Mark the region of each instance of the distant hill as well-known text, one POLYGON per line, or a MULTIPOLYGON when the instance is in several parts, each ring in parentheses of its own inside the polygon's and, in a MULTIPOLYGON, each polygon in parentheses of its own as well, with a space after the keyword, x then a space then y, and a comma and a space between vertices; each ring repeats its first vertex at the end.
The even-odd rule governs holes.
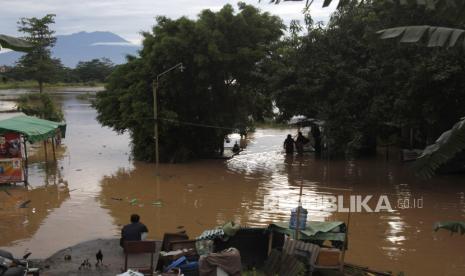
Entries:
MULTIPOLYGON (((62 62, 65 66, 74 68, 79 61, 88 61, 93 59, 106 57, 116 64, 120 64, 125 62, 125 57, 127 54, 136 55, 140 47, 127 41, 114 33, 108 32, 80 32, 75 34, 65 35, 58 35, 56 44, 52 51, 53 57, 60 58, 62 62)), ((15 61, 23 54, 18 52, 8 52, 0 54, 0 65, 14 65, 15 61)))

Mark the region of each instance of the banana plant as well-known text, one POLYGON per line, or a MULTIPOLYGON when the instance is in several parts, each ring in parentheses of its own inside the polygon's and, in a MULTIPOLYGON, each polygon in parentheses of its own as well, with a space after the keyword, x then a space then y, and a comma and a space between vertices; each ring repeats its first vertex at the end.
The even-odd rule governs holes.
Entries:
POLYGON ((2 47, 3 48, 12 49, 10 50, 25 52, 32 48, 33 46, 32 44, 25 40, 5 35, 1 34, 0 35, 0 51, 2 47))
POLYGON ((435 143, 426 147, 420 156, 414 162, 413 166, 417 175, 426 179, 432 177, 438 168, 453 158, 458 153, 465 149, 465 116, 450 129, 441 134, 439 138, 435 142, 435 143))

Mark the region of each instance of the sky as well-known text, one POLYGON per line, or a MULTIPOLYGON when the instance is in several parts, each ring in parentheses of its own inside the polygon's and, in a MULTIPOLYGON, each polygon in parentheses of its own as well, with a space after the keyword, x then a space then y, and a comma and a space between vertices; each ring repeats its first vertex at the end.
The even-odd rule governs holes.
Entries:
MULTIPOLYGON (((230 4, 237 9, 237 1, 225 0, 77 0, 0 0, 1 15, 0 20, 0 34, 20 36, 17 31, 17 20, 22 17, 42 17, 50 13, 56 14, 56 22, 53 28, 57 35, 69 34, 84 31, 90 32, 95 31, 110 31, 133 43, 141 44, 141 31, 149 31, 154 24, 156 16, 163 15, 174 19, 183 16, 195 19, 202 10, 207 9, 217 11, 226 4, 230 4)), ((256 6, 262 10, 280 16, 287 25, 294 18, 303 22, 302 12, 305 2, 283 2, 279 5, 269 4, 269 0, 242 0, 242 2, 256 6)), ((315 0, 311 9, 311 13, 315 22, 320 21, 327 22, 331 13, 334 9, 334 4, 328 8, 322 8, 322 0, 315 0)))

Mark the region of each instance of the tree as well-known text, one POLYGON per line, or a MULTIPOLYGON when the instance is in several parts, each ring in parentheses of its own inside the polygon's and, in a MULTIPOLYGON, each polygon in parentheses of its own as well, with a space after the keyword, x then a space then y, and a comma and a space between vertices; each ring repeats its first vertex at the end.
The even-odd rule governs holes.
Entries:
POLYGON ((35 116, 44 119, 53 121, 60 122, 64 120, 64 116, 62 110, 53 102, 52 98, 49 94, 45 93, 31 93, 25 94, 19 97, 17 106, 19 111, 23 112, 28 115, 35 116))
POLYGON ((174 71, 166 75, 160 80, 158 93, 160 136, 160 158, 165 161, 181 161, 193 158, 215 154, 222 146, 226 135, 235 131, 245 131, 254 121, 262 119, 266 113, 271 111, 271 99, 265 84, 266 80, 263 76, 264 65, 272 47, 281 37, 284 26, 279 18, 262 12, 251 6, 239 2, 239 11, 235 12, 231 5, 227 5, 217 12, 204 10, 195 21, 184 17, 174 20, 163 17, 157 17, 157 24, 151 33, 144 33, 143 48, 140 53, 140 58, 130 57, 128 63, 117 67, 109 77, 105 92, 99 93, 95 105, 99 113, 98 118, 104 125, 109 126, 120 132, 128 130, 132 138, 133 153, 136 159, 149 161, 153 160, 154 147, 152 82, 158 74, 181 61, 187 69, 182 72, 174 71))
MULTIPOLYGON (((416 43, 421 41, 425 37, 427 47, 452 47, 461 45, 465 45, 465 29, 461 28, 451 28, 450 26, 444 25, 438 26, 420 25, 416 22, 408 26, 402 26, 379 30, 377 33, 380 34, 382 39, 399 38, 402 43, 416 43)), ((460 27, 465 23, 465 6, 462 0, 380 0, 377 2, 384 2, 409 8, 416 7, 421 7, 429 11, 435 12, 437 14, 455 19, 456 23, 460 23, 460 27)), ((349 5, 369 3, 373 1, 367 0, 324 0, 322 7, 327 7, 333 2, 338 2, 338 9, 349 5)), ((314 0, 305 0, 304 12, 308 12, 314 0)), ((271 0, 270 3, 279 4, 288 1, 304 1, 304 0, 271 0)))
POLYGON ((100 59, 94 59, 90 61, 84 62, 79 62, 75 70, 76 74, 80 81, 85 82, 97 81, 98 82, 105 82, 106 79, 110 74, 113 70, 115 66, 110 60, 106 58, 100 59))
POLYGON ((325 129, 331 153, 337 155, 348 153, 374 151, 380 136, 389 136, 391 131, 400 133, 402 129, 414 127, 420 142, 423 147, 463 115, 460 108, 465 102, 464 83, 461 77, 465 71, 465 63, 461 57, 461 49, 455 48, 448 51, 432 51, 419 45, 408 44, 399 46, 396 41, 382 41, 376 32, 385 27, 397 24, 409 26, 414 24, 460 26, 454 19, 423 8, 415 6, 410 9, 384 1, 363 1, 342 6, 333 14, 327 26, 310 25, 308 34, 304 35, 298 47, 290 79, 279 73, 274 77, 289 81, 276 89, 277 105, 285 118, 299 114, 319 117, 327 122, 325 129))
POLYGON ((23 69, 29 75, 39 83, 39 88, 41 94, 43 92, 43 83, 52 80, 57 67, 59 60, 51 58, 51 48, 55 45, 56 39, 54 35, 54 31, 50 29, 50 25, 55 23, 54 19, 55 15, 53 14, 49 14, 40 19, 35 17, 29 18, 21 18, 17 25, 19 25, 18 30, 26 35, 25 40, 32 44, 33 48, 26 54, 19 59, 18 63, 23 69))

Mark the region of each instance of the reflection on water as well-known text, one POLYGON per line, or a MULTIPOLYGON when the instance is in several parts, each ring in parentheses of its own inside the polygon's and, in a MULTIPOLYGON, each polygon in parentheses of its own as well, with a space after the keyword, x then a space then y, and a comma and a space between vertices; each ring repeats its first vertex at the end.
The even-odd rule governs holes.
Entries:
POLYGON ((21 254, 28 247, 36 257, 44 257, 57 250, 91 238, 117 236, 122 225, 127 223, 131 213, 139 213, 150 230, 149 237, 160 239, 164 233, 185 229, 191 237, 231 219, 248 226, 263 226, 273 221, 288 219, 291 208, 296 207, 299 197, 299 188, 303 186, 303 202, 311 220, 349 220, 349 214, 324 211, 330 204, 318 198, 330 195, 342 195, 348 200, 350 195, 373 196, 387 195, 395 210, 391 212, 373 213, 350 213, 348 261, 384 270, 404 271, 408 275, 465 275, 464 237, 450 235, 444 232, 433 233, 432 226, 438 220, 465 220, 465 190, 462 176, 441 176, 423 183, 412 176, 407 166, 403 166, 396 161, 386 162, 382 159, 346 161, 315 160, 311 156, 285 157, 282 152, 282 141, 291 130, 259 129, 248 137, 247 148, 239 155, 229 160, 203 160, 186 164, 162 164, 157 175, 154 165, 130 161, 128 135, 117 135, 109 129, 101 127, 95 120, 96 113, 85 100, 78 100, 73 93, 56 95, 57 100, 63 105, 68 126, 65 151, 60 156, 55 170, 47 173, 39 160, 31 166, 30 174, 35 190, 20 190, 24 198, 32 198, 30 208, 18 209, 15 204, 1 205, 0 245, 21 254), (58 199, 54 182, 44 187, 46 176, 50 179, 63 178, 68 182, 68 190, 58 199), (398 209, 398 200, 423 199, 423 209, 398 209), (56 205, 50 208, 39 202, 52 202, 54 197, 56 205), (33 195, 44 188, 43 196, 33 195), (25 220, 29 226, 23 226, 25 220), (41 209, 41 216, 36 215, 41 209))

